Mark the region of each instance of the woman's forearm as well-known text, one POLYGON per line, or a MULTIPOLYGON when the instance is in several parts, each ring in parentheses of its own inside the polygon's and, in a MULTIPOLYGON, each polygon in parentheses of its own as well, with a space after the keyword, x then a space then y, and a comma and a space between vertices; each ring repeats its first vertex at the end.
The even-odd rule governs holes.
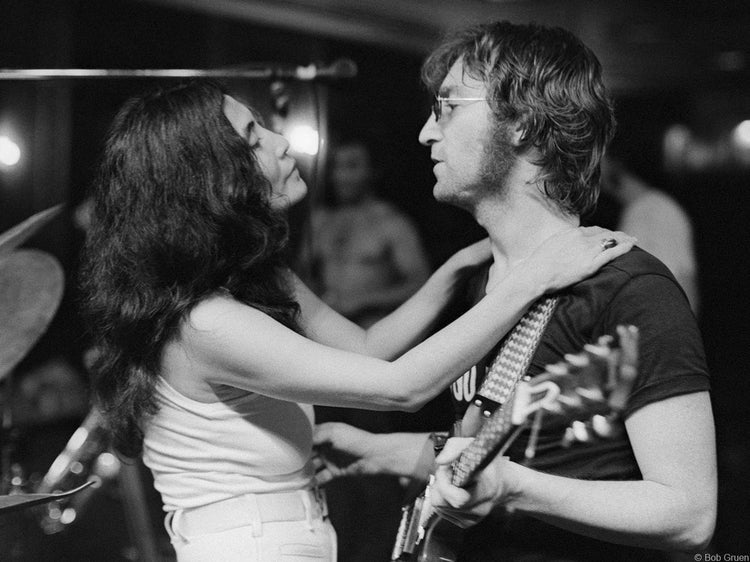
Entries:
POLYGON ((461 250, 452 256, 428 278, 426 282, 397 309, 366 330, 347 320, 319 298, 295 275, 291 273, 290 280, 295 289, 295 296, 301 307, 301 321, 307 336, 314 340, 337 348, 387 360, 395 359, 433 332, 437 321, 446 307, 454 299, 468 277, 481 264, 490 259, 489 241, 484 240, 461 250))
POLYGON ((365 331, 365 345, 368 355, 388 359, 396 358, 421 341, 434 330, 436 323, 445 309, 456 296, 457 289, 461 284, 461 275, 457 270, 444 266, 437 270, 422 287, 394 311, 373 325, 365 331))
POLYGON ((399 409, 411 410, 420 407, 449 385, 457 377, 479 361, 517 322, 530 305, 544 293, 544 287, 533 283, 524 275, 513 274, 500 281, 490 293, 460 317, 403 355, 393 363, 394 368, 404 374, 400 388, 401 398, 407 402, 395 405, 399 409))

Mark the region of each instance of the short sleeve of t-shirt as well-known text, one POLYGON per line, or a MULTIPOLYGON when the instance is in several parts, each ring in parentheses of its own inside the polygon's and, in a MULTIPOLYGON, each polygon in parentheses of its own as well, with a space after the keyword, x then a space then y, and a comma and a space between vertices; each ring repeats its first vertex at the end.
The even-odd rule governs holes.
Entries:
POLYGON ((661 262, 643 250, 637 248, 604 267, 595 275, 560 293, 557 307, 534 356, 529 372, 533 376, 543 371, 546 365, 558 362, 567 353, 578 353, 586 343, 594 342, 602 335, 616 336, 617 326, 632 325, 639 329, 639 352, 638 375, 625 411, 625 417, 647 404, 685 393, 709 390, 710 384, 699 328, 686 296, 673 276, 661 262))
POLYGON ((617 325, 631 324, 637 327, 639 332, 638 375, 625 411, 625 417, 647 404, 682 394, 706 390, 710 388, 708 372, 705 361, 701 336, 697 324, 681 290, 672 278, 658 274, 641 274, 633 277, 617 292, 604 312, 603 323, 614 334, 617 325))

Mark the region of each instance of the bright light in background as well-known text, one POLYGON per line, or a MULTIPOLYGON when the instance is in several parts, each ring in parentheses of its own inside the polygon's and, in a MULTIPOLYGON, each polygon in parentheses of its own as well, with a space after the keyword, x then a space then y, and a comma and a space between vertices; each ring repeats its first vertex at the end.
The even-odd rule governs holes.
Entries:
POLYGON ((737 125, 733 130, 731 136, 731 140, 734 147, 734 157, 742 167, 750 167, 750 120, 744 120, 737 125))
POLYGON ((0 163, 8 167, 13 166, 19 162, 21 155, 21 151, 18 145, 12 140, 6 136, 0 136, 0 163))
POLYGON ((745 120, 735 127, 732 134, 732 138, 735 144, 739 147, 745 149, 750 149, 750 120, 745 120))
POLYGON ((317 130, 307 125, 301 125, 292 128, 287 135, 292 151, 315 156, 318 152, 319 142, 319 135, 317 130))

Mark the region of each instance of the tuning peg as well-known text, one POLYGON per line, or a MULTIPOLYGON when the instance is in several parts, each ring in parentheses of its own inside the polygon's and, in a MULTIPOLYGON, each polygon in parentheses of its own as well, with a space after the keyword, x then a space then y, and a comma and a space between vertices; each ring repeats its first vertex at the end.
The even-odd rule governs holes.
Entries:
POLYGON ((566 428, 564 435, 561 441, 561 444, 566 447, 570 446, 573 443, 578 442, 585 443, 591 441, 591 435, 584 422, 577 420, 571 423, 571 425, 566 428))
POLYGON ((548 407, 549 411, 564 413, 566 409, 569 411, 579 411, 583 406, 583 399, 576 393, 571 394, 562 394, 557 397, 557 402, 560 406, 560 408, 553 409, 548 407))
POLYGON ((584 353, 578 353, 574 354, 565 354, 564 357, 567 362, 571 365, 579 368, 586 367, 590 362, 589 356, 584 353))
POLYGON ((606 334, 608 335, 603 335, 599 337, 597 341, 597 345, 606 347, 611 348, 613 343, 614 343, 614 338, 612 335, 606 334))
POLYGON ((580 442, 588 442, 592 439, 589 431, 584 422, 577 420, 571 424, 570 428, 574 437, 575 441, 580 442))
POLYGON ((607 438, 612 436, 615 432, 613 423, 608 419, 604 416, 598 414, 593 416, 591 420, 591 424, 592 428, 596 435, 603 438, 607 438))
POLYGON ((569 374, 569 369, 567 364, 563 362, 559 362, 554 364, 548 364, 545 368, 546 372, 552 375, 560 376, 569 374))
POLYGON ((605 402, 606 398, 603 393, 601 389, 597 387, 579 387, 574 390, 582 399, 593 402, 605 402))
POLYGON ((607 358, 612 352, 611 346, 598 343, 596 344, 584 344, 584 350, 593 355, 600 358, 607 358))

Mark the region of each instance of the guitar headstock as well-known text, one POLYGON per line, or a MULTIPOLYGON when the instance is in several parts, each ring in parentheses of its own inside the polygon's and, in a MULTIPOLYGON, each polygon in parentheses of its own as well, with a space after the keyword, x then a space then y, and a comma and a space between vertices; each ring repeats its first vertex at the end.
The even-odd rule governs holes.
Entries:
POLYGON ((564 442, 588 441, 597 437, 606 438, 611 436, 615 430, 612 422, 624 408, 637 373, 637 329, 631 326, 619 326, 618 331, 619 341, 616 347, 613 336, 603 336, 594 344, 587 344, 580 353, 566 355, 563 361, 547 366, 545 372, 532 378, 527 378, 519 382, 513 402, 511 420, 517 427, 533 417, 537 426, 540 416, 544 414, 546 422, 566 426, 564 442))
POLYGON ((499 408, 485 422, 473 441, 463 452, 453 466, 453 484, 460 486, 467 484, 475 473, 488 463, 498 451, 503 452, 523 428, 531 424, 531 432, 526 457, 534 457, 536 439, 543 417, 562 428, 563 443, 611 437, 616 431, 614 421, 624 408, 637 374, 638 350, 638 330, 633 326, 617 326, 617 344, 613 336, 603 336, 593 344, 586 344, 580 353, 565 355, 564 361, 547 366, 542 374, 519 381, 508 401, 509 407, 499 408))

